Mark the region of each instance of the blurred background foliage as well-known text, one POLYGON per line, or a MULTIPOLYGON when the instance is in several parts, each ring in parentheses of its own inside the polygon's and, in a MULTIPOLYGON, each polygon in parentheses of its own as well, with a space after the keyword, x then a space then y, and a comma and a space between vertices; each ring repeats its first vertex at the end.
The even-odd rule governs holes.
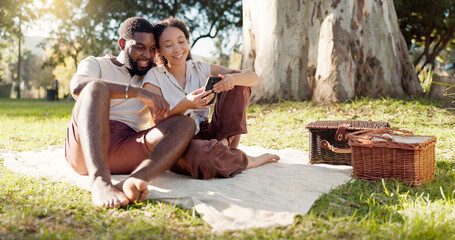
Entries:
MULTIPOLYGON (((42 97, 46 88, 52 87, 54 80, 60 80, 61 96, 70 94, 68 84, 71 76, 75 73, 76 67, 80 60, 89 55, 100 56, 110 53, 117 54, 117 33, 119 25, 125 18, 133 16, 142 16, 154 23, 171 15, 183 19, 188 25, 191 33, 190 44, 194 47, 202 38, 214 38, 215 50, 212 57, 204 60, 235 68, 240 68, 241 56, 242 0, 132 0, 128 1, 118 0, 0 0, 0 83, 14 83, 15 97, 20 97, 20 90, 30 93, 25 97, 42 97), (38 46, 44 50, 42 55, 35 54, 23 47, 25 30, 35 27, 37 22, 48 23, 49 36, 38 46)), ((454 39, 455 27, 455 0, 438 0, 436 5, 432 0, 411 1, 394 0, 399 24, 409 49, 416 72, 424 85, 429 83, 432 73, 453 74, 455 63, 454 39)))

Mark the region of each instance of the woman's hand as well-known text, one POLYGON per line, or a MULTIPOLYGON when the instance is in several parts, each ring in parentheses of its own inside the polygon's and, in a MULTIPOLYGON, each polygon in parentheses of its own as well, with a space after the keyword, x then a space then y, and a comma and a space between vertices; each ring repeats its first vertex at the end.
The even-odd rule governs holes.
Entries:
POLYGON ((223 92, 224 91, 228 91, 234 88, 235 84, 235 80, 232 74, 227 74, 223 76, 224 75, 219 74, 218 76, 221 77, 222 80, 215 84, 213 88, 213 91, 217 93, 223 92))
POLYGON ((187 109, 207 109, 214 105, 213 104, 207 105, 210 101, 215 95, 210 91, 204 91, 204 87, 201 88, 196 90, 188 94, 185 99, 182 100, 187 109))

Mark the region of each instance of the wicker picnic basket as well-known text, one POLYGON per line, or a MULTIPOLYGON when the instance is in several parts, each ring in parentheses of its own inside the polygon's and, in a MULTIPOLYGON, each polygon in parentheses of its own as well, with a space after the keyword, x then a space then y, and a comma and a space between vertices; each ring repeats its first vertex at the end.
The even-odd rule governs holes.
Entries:
POLYGON ((306 127, 309 131, 309 143, 310 163, 323 163, 337 165, 351 165, 351 155, 347 138, 347 134, 357 131, 369 129, 374 129, 386 127, 390 127, 388 122, 365 121, 353 120, 332 120, 330 121, 318 121, 310 123, 306 127))
POLYGON ((393 178, 417 186, 421 185, 434 179, 435 167, 435 146, 437 139, 433 136, 425 136, 413 135, 408 131, 390 128, 382 128, 380 129, 368 130, 356 132, 348 135, 349 142, 352 152, 352 158, 353 176, 357 178, 372 181, 393 178))

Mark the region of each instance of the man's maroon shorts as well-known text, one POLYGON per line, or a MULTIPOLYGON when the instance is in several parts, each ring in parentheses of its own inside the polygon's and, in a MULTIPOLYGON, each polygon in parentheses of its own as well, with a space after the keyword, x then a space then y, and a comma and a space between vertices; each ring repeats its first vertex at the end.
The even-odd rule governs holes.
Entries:
MULTIPOLYGON (((146 141, 145 136, 151 129, 137 132, 127 125, 121 122, 110 120, 109 123, 110 132, 108 146, 107 161, 111 174, 130 174, 143 160, 149 156, 150 152, 146 145, 146 141)), ((80 139, 77 122, 72 115, 70 124, 67 130, 67 136, 65 142, 65 156, 68 163, 72 166, 74 170, 80 174, 87 175, 88 173, 80 142, 80 139)))

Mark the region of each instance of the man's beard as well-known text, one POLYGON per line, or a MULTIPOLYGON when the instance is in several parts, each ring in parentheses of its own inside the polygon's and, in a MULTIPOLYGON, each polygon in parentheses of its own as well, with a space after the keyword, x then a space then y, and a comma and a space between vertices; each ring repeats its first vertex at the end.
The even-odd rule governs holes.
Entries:
POLYGON ((149 61, 150 61, 146 69, 142 70, 140 70, 136 62, 128 55, 127 56, 125 60, 125 64, 127 68, 132 75, 136 75, 141 76, 145 75, 154 65, 154 64, 151 58, 149 61))

